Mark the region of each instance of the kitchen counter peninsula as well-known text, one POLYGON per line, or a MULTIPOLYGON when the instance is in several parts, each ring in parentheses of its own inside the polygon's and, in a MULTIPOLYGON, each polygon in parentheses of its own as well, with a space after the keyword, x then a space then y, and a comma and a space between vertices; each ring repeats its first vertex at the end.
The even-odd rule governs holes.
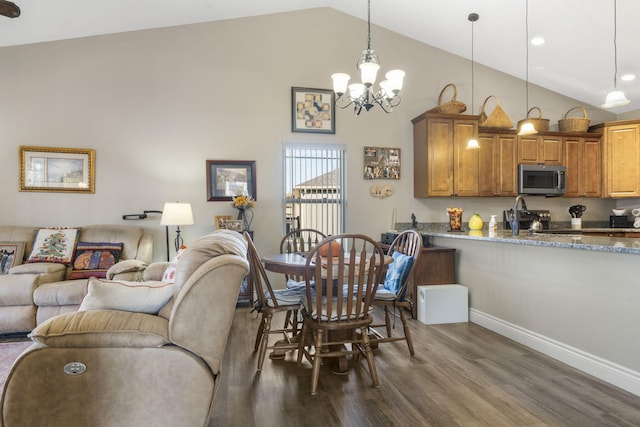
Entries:
MULTIPOLYGON (((592 236, 577 234, 528 234, 527 229, 513 237, 511 230, 499 230, 495 237, 489 237, 488 232, 448 232, 442 229, 420 230, 428 236, 429 244, 455 249, 455 281, 469 289, 469 320, 475 323, 635 394, 640 397, 640 342, 637 338, 636 325, 640 324, 640 238, 592 236)), ((582 232, 587 234, 597 229, 583 228, 582 232)))
POLYGON ((422 231, 422 234, 432 237, 440 237, 456 239, 469 239, 523 245, 541 246, 617 253, 636 254, 640 255, 640 230, 636 229, 593 228, 572 232, 568 231, 562 234, 555 234, 553 230, 543 230, 529 235, 528 230, 523 230, 516 236, 512 235, 512 230, 499 230, 495 236, 490 236, 487 230, 453 232, 441 231, 422 231), (621 232, 637 234, 637 238, 625 237, 590 236, 585 234, 603 232, 621 232))

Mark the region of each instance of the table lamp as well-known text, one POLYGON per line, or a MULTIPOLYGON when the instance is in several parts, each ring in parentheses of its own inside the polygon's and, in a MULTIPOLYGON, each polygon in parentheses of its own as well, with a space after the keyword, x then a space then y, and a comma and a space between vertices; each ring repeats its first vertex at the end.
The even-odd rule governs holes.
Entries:
POLYGON ((175 203, 165 203, 160 224, 162 225, 169 226, 173 225, 177 226, 176 230, 175 247, 176 252, 179 250, 183 243, 183 239, 180 235, 180 225, 190 225, 194 224, 194 220, 190 203, 181 203, 177 202, 175 203))

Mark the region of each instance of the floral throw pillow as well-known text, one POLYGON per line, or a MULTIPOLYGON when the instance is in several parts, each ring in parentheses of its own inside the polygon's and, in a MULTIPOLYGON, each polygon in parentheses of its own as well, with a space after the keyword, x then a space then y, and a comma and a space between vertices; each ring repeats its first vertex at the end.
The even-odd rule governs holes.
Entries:
POLYGON ((183 253, 186 249, 186 246, 182 245, 179 250, 174 257, 165 271, 162 278, 162 282, 167 283, 175 283, 176 266, 179 260, 183 253))
POLYGON ((77 240, 79 236, 79 230, 70 228, 46 228, 38 231, 33 247, 32 251, 26 263, 45 262, 67 264, 71 264, 77 240))

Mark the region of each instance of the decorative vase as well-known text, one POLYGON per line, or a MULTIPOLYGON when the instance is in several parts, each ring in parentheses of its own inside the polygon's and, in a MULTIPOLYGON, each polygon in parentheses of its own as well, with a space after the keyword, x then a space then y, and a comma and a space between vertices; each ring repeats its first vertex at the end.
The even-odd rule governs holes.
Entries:
POLYGON ((243 230, 251 231, 250 230, 251 225, 253 218, 253 213, 250 209, 242 208, 237 208, 239 213, 238 214, 237 219, 243 221, 243 230))

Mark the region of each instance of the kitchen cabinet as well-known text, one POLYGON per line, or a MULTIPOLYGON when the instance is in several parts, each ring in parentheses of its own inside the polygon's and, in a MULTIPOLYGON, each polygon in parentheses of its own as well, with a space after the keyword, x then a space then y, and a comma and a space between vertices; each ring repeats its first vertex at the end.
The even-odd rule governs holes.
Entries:
POLYGON ((563 139, 563 163, 566 167, 566 176, 567 190, 564 197, 583 197, 600 198, 602 195, 602 153, 601 140, 599 136, 591 136, 585 137, 575 136, 565 136, 563 139))
POLYGON ((631 120, 605 123, 590 127, 590 131, 602 133, 603 147, 603 197, 619 198, 632 197, 640 197, 640 120, 631 120))
POLYGON ((479 181, 479 196, 496 196, 511 197, 517 195, 517 161, 516 157, 517 149, 517 137, 512 130, 494 130, 490 132, 480 129, 479 140, 480 147, 479 157, 480 172, 479 181))
POLYGON ((562 137, 553 135, 535 134, 536 135, 518 136, 518 163, 529 164, 563 165, 563 155, 562 137))
POLYGON ((412 120, 414 132, 414 197, 441 196, 445 197, 458 196, 479 196, 480 156, 479 150, 467 150, 466 145, 470 137, 478 135, 478 116, 464 115, 432 114, 425 113, 412 120))

